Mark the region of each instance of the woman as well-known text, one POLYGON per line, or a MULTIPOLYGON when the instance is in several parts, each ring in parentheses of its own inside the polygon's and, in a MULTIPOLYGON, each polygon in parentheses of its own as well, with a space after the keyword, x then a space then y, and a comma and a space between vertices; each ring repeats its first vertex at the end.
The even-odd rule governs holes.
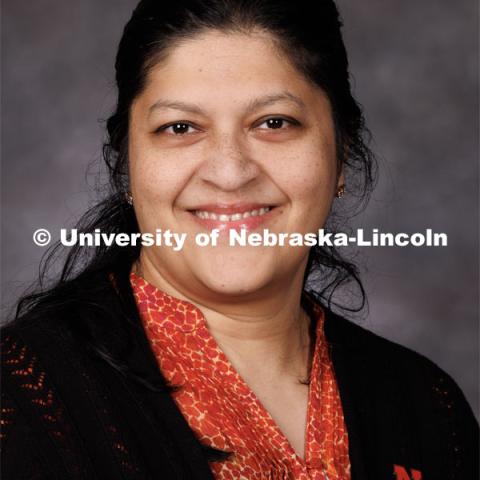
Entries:
POLYGON ((351 278, 360 285, 355 268, 333 248, 281 246, 230 246, 229 232, 310 233, 335 222, 331 209, 345 194, 365 200, 374 180, 373 158, 364 142, 363 116, 350 91, 347 62, 336 6, 329 0, 318 2, 315 16, 306 15, 309 6, 282 1, 187 0, 168 3, 142 0, 125 28, 116 60, 118 100, 115 114, 108 120, 109 143, 104 150, 112 181, 112 195, 86 215, 80 228, 85 232, 124 233, 154 233, 158 229, 186 235, 182 248, 101 246, 92 251, 76 247, 71 250, 59 281, 51 290, 22 299, 17 319, 3 330, 3 472, 6 478, 72 478, 365 479, 478 478, 478 427, 461 391, 448 376, 425 358, 368 332, 332 312, 335 289, 351 278), (195 236, 219 230, 217 246, 199 246, 195 236), (319 280, 318 290, 306 292, 307 280, 319 280))

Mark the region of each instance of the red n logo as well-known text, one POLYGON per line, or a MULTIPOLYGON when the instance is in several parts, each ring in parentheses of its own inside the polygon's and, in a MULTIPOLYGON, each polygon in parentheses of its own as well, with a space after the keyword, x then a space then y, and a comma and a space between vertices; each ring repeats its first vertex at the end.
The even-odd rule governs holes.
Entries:
POLYGON ((410 473, 408 473, 404 466, 394 465, 394 469, 395 477, 396 480, 422 480, 422 475, 421 471, 413 469, 410 469, 410 473))

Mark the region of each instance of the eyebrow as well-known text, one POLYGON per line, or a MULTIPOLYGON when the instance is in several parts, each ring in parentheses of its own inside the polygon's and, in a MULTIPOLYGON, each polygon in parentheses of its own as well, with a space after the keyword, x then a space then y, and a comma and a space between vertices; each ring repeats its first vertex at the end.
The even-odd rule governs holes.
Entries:
MULTIPOLYGON (((298 97, 286 91, 276 94, 272 94, 253 99, 247 106, 247 113, 251 113, 258 109, 272 105, 279 102, 288 102, 293 103, 303 110, 307 107, 304 102, 298 97)), ((206 113, 197 105, 192 103, 188 103, 180 101, 172 101, 161 99, 153 104, 149 109, 149 116, 155 111, 158 110, 172 109, 195 114, 203 115, 206 113)))
POLYGON ((204 114, 204 111, 198 106, 194 104, 191 104, 179 101, 172 101, 164 100, 160 99, 153 104, 149 109, 149 115, 151 115, 154 111, 159 110, 169 109, 178 110, 190 113, 200 114, 204 114))
POLYGON ((307 107, 304 102, 298 97, 286 91, 275 94, 268 95, 255 99, 248 104, 247 111, 250 113, 258 109, 268 106, 272 105, 279 102, 284 102, 286 101, 295 104, 303 110, 307 107))

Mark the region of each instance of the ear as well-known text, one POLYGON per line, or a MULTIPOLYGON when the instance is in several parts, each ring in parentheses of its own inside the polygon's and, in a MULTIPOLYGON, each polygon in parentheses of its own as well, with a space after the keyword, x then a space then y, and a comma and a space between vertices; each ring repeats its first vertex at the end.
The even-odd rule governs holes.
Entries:
POLYGON ((343 158, 338 160, 337 167, 337 192, 340 187, 344 187, 345 185, 344 166, 349 157, 350 149, 349 144, 348 142, 344 142, 343 147, 343 152, 342 156, 343 158))
POLYGON ((337 185, 337 189, 345 185, 345 178, 344 174, 343 169, 341 169, 338 176, 337 185))
POLYGON ((336 194, 336 198, 340 198, 344 196, 345 190, 345 178, 342 170, 339 174, 337 179, 336 194))

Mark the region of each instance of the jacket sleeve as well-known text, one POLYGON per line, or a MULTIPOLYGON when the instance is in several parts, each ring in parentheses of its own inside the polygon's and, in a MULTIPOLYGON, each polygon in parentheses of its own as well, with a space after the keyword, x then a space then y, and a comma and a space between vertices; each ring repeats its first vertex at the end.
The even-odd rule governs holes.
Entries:
POLYGON ((53 477, 46 466, 45 461, 38 450, 38 440, 34 431, 29 424, 25 416, 21 411, 18 406, 6 391, 2 387, 1 406, 1 478, 5 480, 46 480, 53 477))
POLYGON ((437 366, 430 362, 430 387, 435 418, 439 418, 439 425, 445 456, 442 460, 449 471, 453 473, 455 479, 470 480, 476 480, 480 478, 479 467, 479 453, 480 449, 479 438, 479 426, 472 410, 462 391, 455 381, 445 372, 437 366))
POLYGON ((69 459, 69 441, 65 414, 47 373, 43 367, 35 350, 14 331, 2 329, 1 356, 1 377, 2 383, 1 406, 1 459, 2 479, 8 480, 33 479, 69 478, 64 466, 65 461, 69 459))

